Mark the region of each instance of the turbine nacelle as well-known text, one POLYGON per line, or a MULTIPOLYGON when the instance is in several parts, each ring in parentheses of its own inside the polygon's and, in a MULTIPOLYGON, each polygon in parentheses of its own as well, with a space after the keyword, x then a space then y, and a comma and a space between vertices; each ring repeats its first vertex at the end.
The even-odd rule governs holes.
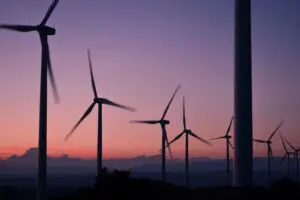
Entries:
POLYGON ((39 25, 38 27, 37 25, 37 31, 40 33, 47 35, 55 35, 56 33, 56 29, 53 28, 48 26, 39 25))
POLYGON ((168 120, 162 119, 164 120, 160 120, 160 124, 162 125, 166 125, 170 124, 170 121, 168 120))
POLYGON ((107 103, 107 99, 103 98, 97 98, 99 97, 95 98, 94 97, 94 101, 93 99, 94 103, 99 104, 106 104, 107 103))
POLYGON ((233 137, 229 135, 225 135, 226 140, 227 139, 231 139, 233 137))
POLYGON ((184 131, 188 134, 191 134, 193 132, 189 129, 187 129, 184 131))
POLYGON ((94 98, 95 103, 103 104, 107 104, 109 100, 104 98, 94 98))

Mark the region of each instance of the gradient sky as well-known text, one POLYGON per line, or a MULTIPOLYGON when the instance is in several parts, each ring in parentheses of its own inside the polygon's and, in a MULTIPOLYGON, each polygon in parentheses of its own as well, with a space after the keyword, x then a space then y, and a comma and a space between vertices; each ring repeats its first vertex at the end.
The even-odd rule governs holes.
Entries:
MULTIPOLYGON (((224 134, 233 113, 233 50, 234 0, 153 0, 149 1, 131 0, 86 0, 60 1, 48 24, 57 28, 57 34, 50 38, 52 62, 61 99, 61 104, 55 104, 51 89, 48 93, 48 149, 50 155, 68 154, 72 156, 95 157, 96 153, 97 112, 96 108, 77 130, 67 143, 63 139, 92 101, 93 96, 88 69, 86 50, 91 49, 98 94, 120 103, 136 107, 138 112, 132 113, 111 107, 104 107, 103 148, 105 158, 127 157, 158 154, 161 143, 161 133, 158 125, 143 125, 129 124, 130 119, 159 119, 172 93, 178 84, 183 84, 166 117, 172 122, 167 131, 170 139, 182 130, 182 95, 186 96, 187 124, 194 132, 207 139, 224 134)), ((300 81, 300 0, 252 0, 253 76, 253 111, 254 137, 265 140, 281 120, 286 121, 280 130, 294 145, 300 145, 300 95, 299 91, 300 81)), ((37 146, 38 135, 39 87, 41 50, 38 36, 35 32, 26 34, 0 31, 0 156, 23 152, 27 148, 37 146)), ((28 0, 0 0, 0 23, 17 23, 31 25, 39 24, 52 1, 28 0)), ((224 157, 224 141, 215 142, 213 148, 192 139, 190 147, 192 156, 224 157)), ((184 144, 182 139, 173 145, 174 157, 183 157, 184 144)), ((274 139, 274 153, 281 156, 282 150, 278 134, 274 139)), ((254 144, 254 155, 265 155, 266 149, 264 145, 254 144)))

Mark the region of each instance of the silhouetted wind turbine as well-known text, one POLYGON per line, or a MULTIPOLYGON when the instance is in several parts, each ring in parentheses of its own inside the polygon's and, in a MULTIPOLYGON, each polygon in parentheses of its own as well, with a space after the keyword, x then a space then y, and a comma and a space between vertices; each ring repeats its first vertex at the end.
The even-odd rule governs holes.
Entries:
POLYGON ((189 129, 187 129, 186 123, 185 106, 185 99, 183 96, 183 131, 176 136, 167 146, 169 146, 180 138, 185 134, 185 176, 186 186, 189 186, 189 148, 188 137, 189 135, 201 141, 202 142, 211 146, 211 143, 210 143, 202 138, 200 137, 189 129))
POLYGON ((88 58, 90 74, 91 79, 91 83, 94 95, 93 103, 91 104, 83 115, 70 132, 66 137, 65 140, 67 140, 72 134, 80 124, 91 112, 96 104, 98 105, 98 132, 97 151, 97 177, 99 178, 101 177, 102 167, 102 105, 107 105, 112 106, 131 111, 135 111, 135 109, 127 106, 118 104, 107 99, 98 97, 93 72, 91 59, 90 50, 88 50, 88 58))
POLYGON ((299 181, 299 176, 298 161, 298 157, 300 150, 300 148, 296 148, 293 146, 291 144, 284 136, 284 139, 288 145, 289 145, 292 150, 293 148, 295 158, 294 156, 295 159, 296 157, 296 171, 297 181, 299 181))
POLYGON ((231 137, 229 134, 232 124, 232 123, 234 119, 234 117, 232 117, 230 121, 229 125, 226 132, 224 136, 219 137, 211 139, 211 140, 226 139, 226 156, 227 164, 226 168, 227 178, 227 184, 229 187, 230 183, 230 154, 229 149, 230 151, 229 147, 231 147, 233 150, 234 148, 230 141, 231 137))
POLYGON ((260 143, 265 144, 267 145, 267 149, 268 163, 268 181, 270 185, 271 182, 271 159, 273 156, 271 145, 272 143, 271 139, 273 138, 275 134, 279 129, 282 126, 283 122, 282 120, 280 123, 271 134, 268 139, 268 140, 253 139, 253 141, 260 143))
POLYGON ((285 159, 287 158, 287 166, 288 178, 290 175, 290 155, 292 155, 295 153, 293 152, 288 151, 288 150, 285 144, 284 139, 284 138, 280 132, 278 133, 280 133, 281 141, 285 151, 285 153, 280 162, 278 165, 278 167, 282 164, 285 159))
POLYGON ((48 69, 51 84, 53 89, 54 96, 57 103, 59 99, 56 86, 50 59, 50 53, 48 41, 48 35, 55 35, 56 31, 55 29, 45 25, 51 15, 57 4, 60 0, 54 0, 40 24, 32 26, 30 25, 16 25, 0 24, 0 29, 6 29, 19 32, 28 32, 37 31, 39 35, 41 43, 42 48, 41 69, 40 96, 39 131, 39 143, 38 176, 38 192, 37 196, 38 200, 42 200, 46 199, 47 175, 47 71, 48 69))
MULTIPOLYGON (((165 146, 166 148, 165 141, 168 145, 169 144, 167 135, 166 126, 166 125, 170 124, 170 121, 165 119, 167 112, 174 98, 180 87, 180 85, 178 85, 165 109, 161 118, 162 119, 156 120, 134 120, 130 121, 130 123, 134 123, 153 124, 160 124, 162 131, 162 147, 161 151, 162 157, 162 180, 165 181, 166 179, 166 161, 165 146)), ((168 149, 171 156, 172 156, 170 146, 168 146, 168 149)))

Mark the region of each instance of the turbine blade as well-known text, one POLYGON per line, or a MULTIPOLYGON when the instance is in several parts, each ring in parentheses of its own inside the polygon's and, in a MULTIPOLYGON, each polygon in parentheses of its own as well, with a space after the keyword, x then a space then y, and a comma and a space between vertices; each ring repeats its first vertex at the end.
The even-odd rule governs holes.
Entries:
POLYGON ((41 23, 41 25, 45 25, 51 15, 53 11, 57 5, 59 1, 60 0, 54 0, 53 2, 48 9, 48 10, 41 23))
POLYGON ((275 129, 270 136, 268 140, 271 140, 275 134, 279 129, 282 125, 283 123, 283 122, 282 120, 280 123, 275 129))
POLYGON ((280 136, 282 144, 285 150, 285 152, 289 152, 288 151, 285 144, 282 134, 280 132, 280 136))
POLYGON ((225 139, 227 137, 225 136, 221 136, 219 137, 213 138, 208 141, 210 141, 214 140, 225 139))
POLYGON ((94 106, 95 106, 95 102, 93 102, 88 108, 80 119, 68 134, 65 138, 65 140, 69 140, 68 139, 80 124, 91 112, 94 106))
POLYGON ((164 130, 165 138, 166 141, 165 141, 167 145, 168 151, 171 158, 173 158, 173 156, 170 145, 168 145, 169 143, 168 137, 166 131, 167 130, 164 130))
POLYGON ((171 145, 173 143, 179 139, 184 133, 184 131, 179 134, 173 139, 171 141, 167 146, 171 145))
POLYGON ((137 110, 131 107, 119 104, 118 104, 107 99, 102 98, 101 101, 102 103, 108 105, 120 108, 126 110, 133 112, 134 112, 137 110))
POLYGON ((169 141, 167 132, 165 128, 166 127, 162 127, 163 131, 164 136, 165 134, 165 139, 166 141, 165 142, 167 143, 167 147, 171 158, 173 158, 173 156, 170 145, 169 146, 169 141))
POLYGON ((130 123, 135 123, 150 124, 156 124, 160 123, 160 121, 150 120, 131 120, 130 123))
POLYGON ((187 133, 189 134, 202 142, 210 146, 212 146, 211 143, 203 139, 191 131, 192 132, 187 133))
POLYGON ((186 121, 185 108, 185 98, 183 95, 183 125, 185 131, 186 129, 186 121))
POLYGON ((0 24, 0 29, 5 29, 15 31, 22 32, 26 32, 35 31, 36 29, 36 27, 34 26, 17 25, 10 25, 4 24, 0 24))
POLYGON ((162 115, 161 119, 164 119, 171 104, 174 98, 180 87, 180 85, 178 85, 171 98, 167 106, 164 111, 163 115, 162 115))
POLYGON ((91 56, 90 50, 87 51, 88 56, 89 68, 90 72, 91 80, 93 91, 95 98, 96 98, 98 97, 96 88, 95 81, 93 73, 92 65, 91 56))
POLYGON ((228 136, 229 133, 231 128, 234 117, 232 117, 229 124, 228 128, 225 135, 228 136))
POLYGON ((46 36, 45 40, 46 48, 47 63, 47 67, 50 79, 50 81, 53 91, 53 93, 55 100, 56 103, 59 103, 59 97, 57 88, 55 79, 52 67, 50 55, 50 51, 48 43, 48 40, 46 36))
POLYGON ((253 139, 253 141, 260 143, 266 143, 267 141, 257 139, 253 139))
POLYGON ((229 145, 234 151, 234 148, 231 142, 230 141, 229 139, 228 141, 229 145))
POLYGON ((296 148, 293 146, 291 144, 284 136, 283 137, 285 141, 288 145, 289 147, 295 151, 296 151, 296 148))

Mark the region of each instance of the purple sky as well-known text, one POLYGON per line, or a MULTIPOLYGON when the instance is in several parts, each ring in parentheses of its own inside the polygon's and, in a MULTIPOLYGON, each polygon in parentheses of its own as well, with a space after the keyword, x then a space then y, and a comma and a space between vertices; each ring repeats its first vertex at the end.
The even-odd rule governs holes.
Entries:
MULTIPOLYGON (((68 143, 62 141, 64 137, 82 114, 92 100, 92 92, 89 78, 86 51, 89 47, 91 50, 98 93, 117 102, 137 107, 138 113, 129 113, 113 108, 104 108, 104 156, 128 156, 157 153, 160 147, 160 127, 143 125, 132 125, 127 122, 131 119, 156 119, 160 117, 165 106, 177 84, 181 82, 182 86, 168 114, 171 124, 168 128, 170 139, 181 131, 181 103, 182 95, 186 96, 188 126, 200 135, 207 139, 223 134, 233 113, 233 30, 234 0, 153 0, 149 1, 133 0, 104 0, 98 1, 66 0, 59 3, 48 23, 57 29, 57 34, 49 40, 53 66, 62 103, 55 105, 51 91, 49 89, 49 118, 48 127, 49 148, 52 153, 67 153, 88 156, 95 156, 96 122, 96 111, 89 117, 76 132, 68 143)), ((253 87, 254 137, 265 139, 281 120, 285 121, 281 131, 295 144, 300 145, 299 129, 300 113, 300 38, 300 0, 252 0, 253 76, 253 87)), ((40 44, 36 33, 25 34, 0 31, 0 111, 0 151, 16 151, 37 145, 38 111, 40 64, 40 44)), ((0 23, 38 24, 52 1, 25 0, 0 0, 0 23)), ((223 156, 224 142, 216 142, 213 149, 193 140, 190 147, 194 155, 202 155, 223 156)), ((174 145, 175 156, 183 155, 183 141, 174 145)), ((256 154, 264 153, 265 146, 254 144, 256 154)), ((274 153, 280 153, 279 137, 275 137, 274 153)))

